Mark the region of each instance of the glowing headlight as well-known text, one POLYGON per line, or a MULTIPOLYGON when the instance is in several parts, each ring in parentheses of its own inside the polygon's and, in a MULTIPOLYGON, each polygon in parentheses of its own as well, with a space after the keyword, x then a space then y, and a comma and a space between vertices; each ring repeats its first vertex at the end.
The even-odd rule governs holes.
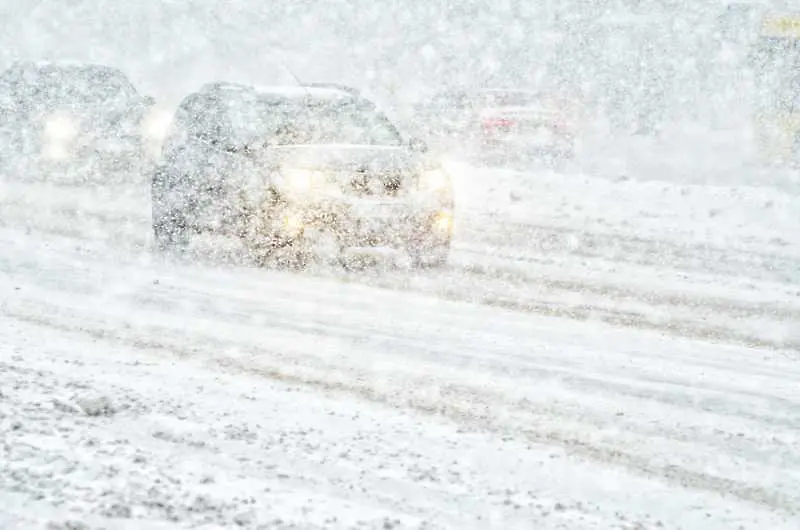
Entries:
POLYGON ((419 187, 424 190, 431 191, 437 191, 446 190, 450 184, 449 176, 441 169, 436 169, 423 172, 420 176, 419 181, 419 187))
POLYGON ((65 160, 71 157, 71 151, 63 142, 57 141, 55 142, 48 142, 43 148, 42 154, 48 159, 53 160, 65 160))
POLYGON ((141 130, 141 134, 149 139, 157 141, 162 141, 166 136, 169 130, 172 121, 172 117, 171 113, 160 109, 152 109, 143 119, 140 126, 141 130))
POLYGON ((435 229, 441 232, 448 233, 452 232, 453 224, 453 217, 450 213, 446 212, 440 212, 434 219, 433 225, 435 229))
POLYGON ((303 217, 297 214, 288 214, 284 216, 284 225, 286 229, 293 233, 299 233, 304 227, 303 217))
POLYGON ((50 118, 46 121, 44 129, 44 134, 47 139, 51 141, 69 141, 75 138, 78 134, 78 130, 74 122, 66 116, 58 115, 50 118))
POLYGON ((301 169, 283 169, 280 174, 283 186, 289 191, 297 193, 307 193, 323 187, 327 179, 326 174, 320 171, 301 169))

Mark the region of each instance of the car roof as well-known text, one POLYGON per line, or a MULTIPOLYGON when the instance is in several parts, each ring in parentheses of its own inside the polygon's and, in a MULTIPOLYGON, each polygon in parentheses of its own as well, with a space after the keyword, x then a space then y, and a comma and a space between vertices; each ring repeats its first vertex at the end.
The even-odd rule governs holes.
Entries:
POLYGON ((357 88, 347 85, 339 83, 327 82, 316 82, 314 83, 304 84, 303 86, 311 88, 330 88, 346 92, 355 96, 361 96, 361 90, 357 88))
POLYGON ((247 93, 272 99, 283 100, 301 100, 309 98, 334 102, 341 101, 354 101, 358 98, 352 93, 343 89, 326 86, 288 85, 256 86, 226 82, 213 82, 202 86, 198 93, 204 94, 213 93, 247 93))
POLYGON ((501 88, 453 88, 441 90, 434 95, 439 96, 445 96, 452 95, 459 96, 482 95, 507 94, 532 95, 536 95, 540 94, 540 91, 529 89, 501 88))
POLYGON ((478 89, 470 90, 466 92, 467 95, 474 96, 531 96, 535 97, 541 95, 541 90, 527 89, 501 88, 480 88, 478 89))
POLYGON ((475 91, 481 93, 500 93, 527 94, 531 94, 533 95, 538 94, 538 91, 530 89, 524 89, 502 88, 486 88, 475 91))
POLYGON ((124 75, 120 69, 109 65, 85 62, 73 60, 62 60, 60 61, 16 61, 9 66, 8 70, 62 70, 66 71, 85 70, 92 70, 110 72, 116 73, 124 75))

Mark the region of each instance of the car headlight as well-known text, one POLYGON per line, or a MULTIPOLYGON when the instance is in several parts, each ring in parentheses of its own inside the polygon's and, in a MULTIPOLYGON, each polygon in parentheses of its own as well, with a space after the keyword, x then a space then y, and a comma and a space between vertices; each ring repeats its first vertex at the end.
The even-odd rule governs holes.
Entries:
POLYGON ((143 136, 150 140, 157 141, 163 141, 168 132, 172 122, 172 114, 162 109, 151 109, 145 116, 140 125, 140 131, 143 136))
POLYGON ((289 232, 296 235, 303 230, 304 226, 304 220, 301 214, 295 213, 290 212, 285 215, 283 219, 283 227, 289 232))
POLYGON ((427 191, 443 191, 448 189, 450 185, 450 179, 446 172, 441 169, 436 169, 432 170, 428 170, 421 173, 418 181, 420 189, 427 191))
POLYGON ((280 183, 283 188, 290 192, 297 193, 308 193, 323 188, 327 181, 327 176, 324 172, 313 170, 292 168, 280 170, 280 183))
POLYGON ((45 123, 44 130, 44 135, 48 141, 61 141, 66 142, 74 139, 78 133, 78 128, 73 120, 66 116, 60 115, 50 117, 45 123))
POLYGON ((453 216, 451 212, 442 211, 435 216, 433 220, 433 227, 437 232, 442 233, 450 234, 453 230, 453 216))
POLYGON ((65 160, 71 157, 72 153, 68 146, 64 142, 58 141, 53 142, 48 142, 43 148, 42 154, 49 160, 65 160))

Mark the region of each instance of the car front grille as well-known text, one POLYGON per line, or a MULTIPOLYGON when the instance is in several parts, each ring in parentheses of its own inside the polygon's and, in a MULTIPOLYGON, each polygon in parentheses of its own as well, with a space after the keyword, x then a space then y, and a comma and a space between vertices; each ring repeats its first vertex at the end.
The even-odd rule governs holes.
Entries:
POLYGON ((400 195, 404 191, 405 177, 399 173, 375 173, 363 171, 359 171, 349 177, 347 188, 348 194, 359 196, 377 196, 392 197, 400 195))

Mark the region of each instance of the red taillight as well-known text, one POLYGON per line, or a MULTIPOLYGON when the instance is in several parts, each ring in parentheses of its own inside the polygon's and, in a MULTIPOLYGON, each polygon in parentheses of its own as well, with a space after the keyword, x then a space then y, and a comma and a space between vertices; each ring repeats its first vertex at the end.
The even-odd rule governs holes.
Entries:
POLYGON ((486 118, 483 122, 483 127, 487 129, 492 129, 501 128, 505 129, 509 128, 514 124, 513 120, 506 118, 486 118))
POLYGON ((554 119, 552 123, 552 127, 554 131, 563 134, 570 133, 574 130, 575 126, 574 120, 571 119, 571 117, 562 115, 554 119))

